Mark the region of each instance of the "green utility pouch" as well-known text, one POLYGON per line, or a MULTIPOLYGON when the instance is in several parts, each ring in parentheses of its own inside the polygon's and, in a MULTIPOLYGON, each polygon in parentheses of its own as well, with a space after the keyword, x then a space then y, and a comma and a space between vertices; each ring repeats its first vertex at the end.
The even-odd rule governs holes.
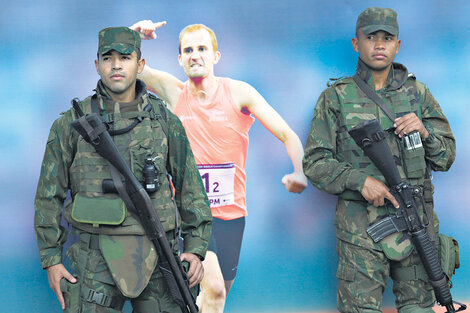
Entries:
POLYGON ((455 274, 455 270, 460 267, 459 250, 458 242, 454 238, 447 236, 443 234, 439 234, 439 257, 443 271, 447 274, 448 278, 451 279, 452 275, 455 274))
POLYGON ((74 199, 71 216, 76 222, 92 224, 98 226, 99 224, 108 225, 120 225, 124 220, 126 216, 126 208, 122 199, 118 197, 119 198, 110 199, 102 197, 96 197, 92 198, 77 194, 74 199))
MULTIPOLYGON (((447 276, 450 280, 456 269, 460 267, 459 253, 459 249, 457 241, 454 238, 441 234, 438 235, 439 241, 439 245, 438 254, 441 266, 443 271, 447 276)), ((395 268, 391 268, 391 275, 394 280, 408 281, 413 280, 418 280, 428 281, 428 276, 423 265, 420 264, 407 267, 395 268)))
POLYGON ((80 309, 79 305, 80 303, 80 282, 73 283, 69 282, 64 276, 60 281, 60 288, 63 294, 65 302, 65 308, 64 312, 69 313, 79 313, 80 309))
POLYGON ((417 147, 411 148, 407 146, 406 142, 420 140, 419 133, 412 133, 406 138, 402 139, 401 145, 402 153, 404 161, 404 167, 406 171, 406 175, 408 179, 419 179, 425 176, 426 168, 425 155, 425 151, 422 145, 417 147), (415 138, 419 137, 419 139, 415 138))

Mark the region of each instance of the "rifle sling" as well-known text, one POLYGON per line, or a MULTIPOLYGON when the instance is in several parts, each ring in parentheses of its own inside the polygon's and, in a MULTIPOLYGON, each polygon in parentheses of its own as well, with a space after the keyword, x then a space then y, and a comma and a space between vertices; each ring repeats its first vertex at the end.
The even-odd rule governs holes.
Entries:
POLYGON ((382 109, 393 123, 395 119, 395 115, 390 109, 379 95, 367 84, 361 79, 357 73, 353 76, 353 79, 356 83, 357 85, 366 95, 369 98, 373 101, 382 109))
POLYGON ((130 212, 135 213, 136 211, 135 207, 126 190, 121 178, 121 175, 117 169, 107 160, 111 174, 115 187, 118 192, 119 195, 124 202, 126 206, 130 212))

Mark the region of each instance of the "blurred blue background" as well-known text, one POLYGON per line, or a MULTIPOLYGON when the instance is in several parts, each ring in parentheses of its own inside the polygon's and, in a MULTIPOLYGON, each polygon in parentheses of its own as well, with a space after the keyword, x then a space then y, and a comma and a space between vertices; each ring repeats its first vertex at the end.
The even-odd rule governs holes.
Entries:
MULTIPOLYGON (((470 242, 468 235, 469 203, 470 144, 467 116, 470 94, 468 86, 470 63, 470 1, 267 1, 91 1, 6 1, 2 0, 0 14, 0 87, 0 174, 0 288, 2 312, 60 312, 60 307, 48 284, 46 274, 41 268, 33 228, 33 201, 49 128, 60 112, 70 109, 70 100, 75 97, 84 98, 92 92, 98 78, 93 62, 96 56, 98 30, 110 26, 128 26, 142 19, 165 20, 169 23, 158 32, 158 40, 143 42, 142 53, 150 66, 167 71, 185 81, 185 76, 177 61, 179 31, 188 24, 204 23, 216 32, 222 57, 216 68, 216 75, 242 80, 254 86, 283 117, 305 143, 316 101, 329 78, 354 74, 357 58, 350 41, 354 34, 357 15, 368 6, 393 7, 398 13, 402 45, 396 61, 404 63, 420 80, 426 83, 448 117, 457 140, 457 158, 449 173, 435 173, 436 205, 443 232, 459 239, 462 267, 454 278, 454 299, 469 300, 470 242)), ((333 223, 335 198, 322 193, 310 186, 300 195, 289 194, 281 184, 281 177, 292 170, 285 147, 258 122, 252 129, 246 170, 248 175, 247 192, 249 213, 237 278, 228 298, 225 312, 282 312, 336 310, 336 273, 335 233, 333 223)), ((394 306, 389 285, 385 297, 385 306, 394 306)))

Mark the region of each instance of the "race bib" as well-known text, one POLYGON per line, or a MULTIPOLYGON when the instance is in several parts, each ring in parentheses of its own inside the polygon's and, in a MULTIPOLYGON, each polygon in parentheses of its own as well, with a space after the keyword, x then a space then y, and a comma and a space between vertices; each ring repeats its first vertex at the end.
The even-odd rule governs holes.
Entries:
POLYGON ((234 204, 234 188, 235 166, 233 163, 227 163, 225 164, 203 164, 197 165, 210 203, 211 208, 234 204))

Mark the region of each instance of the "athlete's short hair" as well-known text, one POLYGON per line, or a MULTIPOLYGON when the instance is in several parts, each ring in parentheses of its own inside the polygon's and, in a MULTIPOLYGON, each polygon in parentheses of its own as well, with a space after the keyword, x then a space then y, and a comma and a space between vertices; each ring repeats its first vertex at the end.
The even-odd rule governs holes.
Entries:
POLYGON ((179 52, 181 55, 181 41, 183 37, 186 33, 188 33, 203 29, 207 31, 209 34, 211 38, 211 42, 213 47, 214 52, 216 52, 218 48, 217 40, 214 31, 208 27, 202 24, 194 24, 186 26, 180 33, 179 38, 179 52))

